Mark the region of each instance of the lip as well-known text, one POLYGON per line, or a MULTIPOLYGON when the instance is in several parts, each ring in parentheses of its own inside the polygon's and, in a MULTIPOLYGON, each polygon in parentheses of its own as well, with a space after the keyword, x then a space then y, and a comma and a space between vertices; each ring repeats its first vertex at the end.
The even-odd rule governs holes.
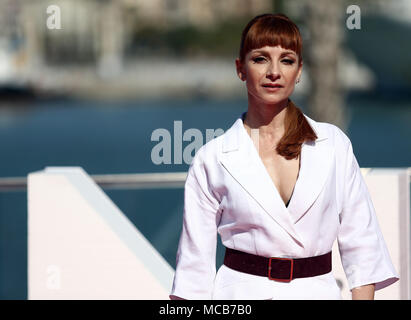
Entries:
POLYGON ((273 83, 266 83, 262 85, 263 87, 268 88, 283 88, 283 86, 279 84, 273 83))
POLYGON ((281 89, 282 87, 283 89, 283 86, 278 84, 272 83, 266 83, 268 84, 263 84, 262 87, 266 90, 270 92, 275 92, 281 89))

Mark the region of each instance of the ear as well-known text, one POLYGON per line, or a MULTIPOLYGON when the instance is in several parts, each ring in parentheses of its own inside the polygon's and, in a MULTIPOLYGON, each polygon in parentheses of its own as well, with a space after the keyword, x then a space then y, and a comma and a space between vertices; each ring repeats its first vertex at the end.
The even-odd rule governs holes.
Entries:
POLYGON ((244 70, 244 66, 241 62, 239 58, 238 57, 235 61, 237 74, 240 79, 240 80, 245 81, 246 79, 246 75, 244 70))
POLYGON ((300 79, 301 77, 303 65, 303 63, 302 61, 298 69, 297 78, 295 79, 300 79))

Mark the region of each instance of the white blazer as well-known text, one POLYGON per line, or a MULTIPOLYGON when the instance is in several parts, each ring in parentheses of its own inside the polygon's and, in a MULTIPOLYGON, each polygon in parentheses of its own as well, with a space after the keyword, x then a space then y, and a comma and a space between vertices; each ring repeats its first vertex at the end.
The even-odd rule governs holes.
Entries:
POLYGON ((376 218, 374 208, 354 154, 350 140, 340 129, 331 124, 318 122, 306 117, 318 137, 316 141, 302 144, 300 170, 289 206, 285 206, 240 118, 222 135, 212 140, 200 148, 191 163, 185 185, 183 226, 178 247, 174 280, 170 298, 201 299, 341 299, 340 292, 332 273, 310 278, 295 279, 288 283, 279 282, 262 277, 236 271, 222 265, 216 273, 216 248, 218 231, 224 246, 260 256, 298 258, 320 255, 331 251, 334 241, 338 240, 340 254, 350 289, 375 282, 377 290, 396 282, 399 278, 393 266, 376 218))

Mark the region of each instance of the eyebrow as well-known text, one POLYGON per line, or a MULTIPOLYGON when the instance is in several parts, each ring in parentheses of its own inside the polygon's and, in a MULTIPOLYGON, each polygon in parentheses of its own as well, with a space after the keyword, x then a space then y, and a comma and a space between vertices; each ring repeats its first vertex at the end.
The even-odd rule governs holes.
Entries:
POLYGON ((286 51, 280 54, 282 55, 279 56, 284 56, 289 54, 297 56, 296 55, 296 53, 292 51, 286 51))
MULTIPOLYGON (((297 56, 295 52, 291 51, 285 51, 281 53, 280 56, 281 57, 288 55, 292 55, 297 56)), ((265 50, 261 49, 257 49, 252 53, 261 53, 269 55, 269 52, 265 50)))

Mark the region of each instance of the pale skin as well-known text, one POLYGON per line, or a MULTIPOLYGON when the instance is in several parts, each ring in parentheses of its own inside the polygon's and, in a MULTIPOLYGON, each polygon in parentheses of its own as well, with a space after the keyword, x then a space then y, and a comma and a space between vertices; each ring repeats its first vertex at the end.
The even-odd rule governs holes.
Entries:
POLYGON ((351 291, 353 300, 374 300, 375 286, 375 284, 368 284, 370 285, 366 285, 355 288, 351 291))
POLYGON ((285 204, 289 199, 298 176, 299 168, 299 159, 288 160, 278 154, 275 149, 284 132, 284 120, 288 98, 294 89, 295 80, 300 77, 303 64, 299 64, 297 56, 292 50, 286 50, 279 46, 274 47, 266 46, 262 48, 251 50, 246 56, 243 62, 236 58, 237 73, 241 80, 246 82, 248 93, 248 109, 244 124, 251 137, 251 129, 258 129, 259 135, 259 143, 258 148, 260 157, 266 169, 285 204), (279 83, 282 87, 277 90, 266 86, 279 83))
MULTIPOLYGON (((297 80, 301 77, 303 63, 299 60, 298 56, 294 51, 277 46, 265 46, 261 48, 254 49, 247 53, 243 62, 236 58, 236 68, 239 78, 246 83, 248 94, 248 110, 243 125, 252 139, 251 129, 258 129, 258 152, 265 167, 284 203, 289 200, 298 177, 300 162, 300 158, 288 160, 276 152, 276 147, 285 130, 284 125, 285 114, 289 96, 292 94, 297 80), (274 88, 277 84, 280 88, 274 88)), ((369 284, 352 289, 352 300, 370 300, 374 299, 375 284, 369 284)))

